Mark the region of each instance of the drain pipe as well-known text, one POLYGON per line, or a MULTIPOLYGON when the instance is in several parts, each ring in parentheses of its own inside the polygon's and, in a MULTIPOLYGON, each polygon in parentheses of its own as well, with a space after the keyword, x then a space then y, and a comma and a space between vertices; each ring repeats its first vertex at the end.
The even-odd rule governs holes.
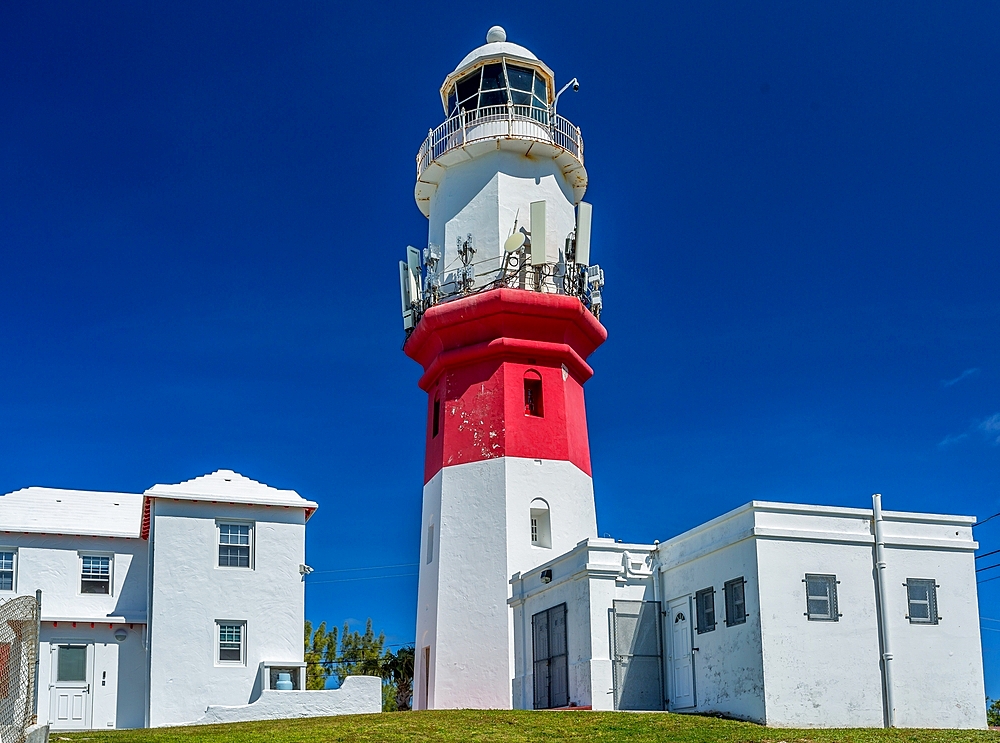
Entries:
POLYGON ((892 673, 892 658, 889 629, 889 615, 887 604, 888 595, 882 510, 881 505, 881 494, 877 493, 872 495, 875 539, 875 551, 878 595, 879 626, 882 651, 883 684, 886 709, 886 728, 895 727, 895 715, 892 673))

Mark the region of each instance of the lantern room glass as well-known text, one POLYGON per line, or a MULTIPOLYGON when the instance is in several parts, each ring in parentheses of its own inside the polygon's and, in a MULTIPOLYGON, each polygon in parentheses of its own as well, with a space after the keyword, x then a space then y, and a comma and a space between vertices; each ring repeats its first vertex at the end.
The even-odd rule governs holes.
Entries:
POLYGON ((510 103, 516 106, 527 106, 539 112, 548 111, 546 79, 539 72, 531 68, 510 64, 504 61, 484 65, 459 80, 450 90, 448 96, 448 117, 455 116, 460 110, 471 111, 492 106, 501 106, 510 103))

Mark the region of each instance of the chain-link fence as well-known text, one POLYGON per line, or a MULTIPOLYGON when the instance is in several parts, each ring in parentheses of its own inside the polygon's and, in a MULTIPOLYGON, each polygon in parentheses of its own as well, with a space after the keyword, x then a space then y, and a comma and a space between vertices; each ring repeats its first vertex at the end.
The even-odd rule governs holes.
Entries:
POLYGON ((35 722, 35 699, 36 667, 38 647, 39 613, 37 598, 33 596, 19 596, 0 603, 0 739, 5 743, 24 743, 26 729, 35 722))

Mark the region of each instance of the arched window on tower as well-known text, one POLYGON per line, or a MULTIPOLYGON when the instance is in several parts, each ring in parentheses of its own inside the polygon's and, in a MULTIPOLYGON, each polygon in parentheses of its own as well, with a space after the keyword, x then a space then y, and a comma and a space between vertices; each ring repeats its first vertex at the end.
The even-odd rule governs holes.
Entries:
POLYGON ((524 407, 526 416, 543 417, 544 413, 543 405, 542 382, 541 376, 536 370, 528 370, 524 376, 524 407))
POLYGON ((550 511, 547 502, 542 499, 538 498, 531 501, 530 507, 531 544, 538 547, 551 548, 552 544, 551 537, 551 528, 550 511))

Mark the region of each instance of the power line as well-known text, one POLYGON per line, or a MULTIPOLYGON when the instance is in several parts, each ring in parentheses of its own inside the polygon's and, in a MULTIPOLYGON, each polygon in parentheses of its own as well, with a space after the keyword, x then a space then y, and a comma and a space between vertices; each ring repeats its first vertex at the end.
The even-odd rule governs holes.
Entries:
POLYGON ((981 581, 977 581, 977 585, 983 584, 992 581, 999 579, 1000 579, 1000 575, 985 579, 981 581))
POLYGON ((1000 516, 1000 512, 998 512, 981 521, 979 521, 972 525, 973 527, 981 525, 999 516, 1000 516))
POLYGON ((314 581, 307 581, 305 585, 312 585, 334 583, 359 581, 385 579, 411 577, 416 577, 419 573, 412 573, 410 574, 387 575, 381 576, 368 576, 352 578, 314 581))
POLYGON ((976 571, 977 573, 995 568, 1000 567, 1000 563, 992 565, 981 568, 977 568, 976 571))
POLYGON ((1000 553, 1000 549, 999 549, 979 555, 978 554, 975 558, 976 560, 996 554, 1000 553))
POLYGON ((420 563, 410 563, 406 564, 387 565, 363 567, 358 568, 340 569, 314 571, 308 575, 310 575, 360 571, 409 567, 416 567, 420 563))

